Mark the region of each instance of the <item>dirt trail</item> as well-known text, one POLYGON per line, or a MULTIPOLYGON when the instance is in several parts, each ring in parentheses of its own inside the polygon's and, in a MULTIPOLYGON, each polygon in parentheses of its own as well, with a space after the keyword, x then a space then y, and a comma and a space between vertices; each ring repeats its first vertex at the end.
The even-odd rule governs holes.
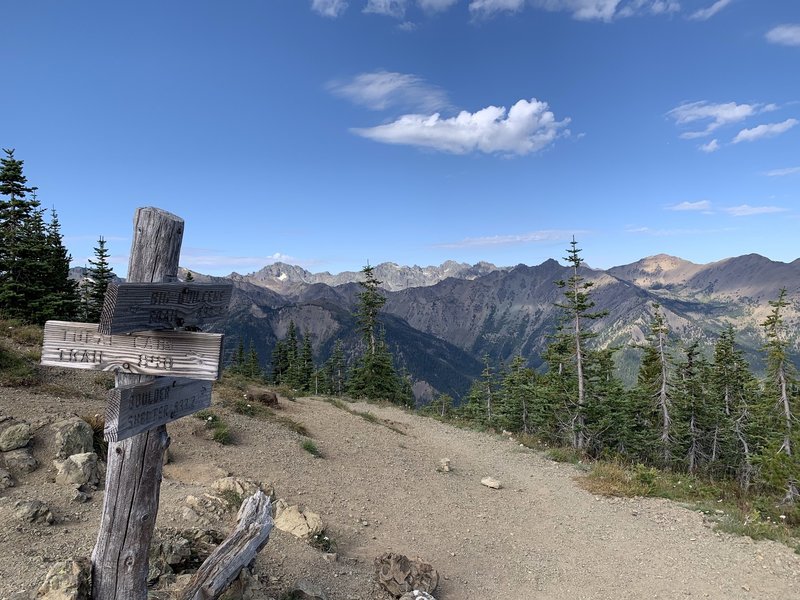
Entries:
MULTIPOLYGON (((555 463, 502 437, 461 430, 391 408, 360 404, 347 405, 352 410, 368 411, 402 431, 404 435, 319 400, 305 398, 283 403, 282 413, 306 425, 325 458, 314 458, 299 447, 299 437, 280 425, 219 410, 230 423, 236 444, 223 447, 203 437, 197 419, 185 418, 169 426, 174 463, 166 466, 158 525, 182 525, 180 511, 187 494, 201 495, 214 479, 225 473, 274 484, 278 496, 320 514, 337 546, 339 561, 331 564, 307 544, 277 530, 259 558, 256 569, 268 587, 262 598, 277 598, 295 579, 304 576, 317 580, 332 600, 383 599, 372 583, 372 560, 385 550, 429 560, 443 577, 436 595, 440 600, 501 599, 637 599, 641 598, 800 599, 800 557, 783 545, 715 533, 700 514, 664 500, 601 498, 582 490, 573 480, 581 474, 572 466, 555 463), (492 490, 479 483, 488 474, 502 481, 502 489, 492 490), (440 458, 450 458, 452 472, 437 471, 440 458)), ((101 412, 103 403, 62 399, 0 387, 0 413, 42 423, 33 444, 42 467, 15 487, 0 493, 0 599, 20 589, 33 589, 51 561, 90 552, 96 535, 101 495, 85 506, 69 502, 69 491, 55 487, 46 424, 70 412, 101 412), (61 522, 51 527, 18 524, 11 515, 11 506, 16 498, 41 498, 50 503, 61 522)))

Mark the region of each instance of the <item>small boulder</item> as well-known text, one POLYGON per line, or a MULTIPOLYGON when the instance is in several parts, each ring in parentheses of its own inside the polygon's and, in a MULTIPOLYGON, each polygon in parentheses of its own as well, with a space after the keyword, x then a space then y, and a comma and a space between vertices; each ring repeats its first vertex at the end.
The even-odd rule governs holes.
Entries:
POLYGON ((30 424, 23 422, 18 422, 12 419, 0 424, 0 451, 5 452, 19 449, 28 446, 32 437, 32 433, 30 424))
POLYGON ((273 408, 279 408, 278 397, 276 393, 270 390, 255 388, 251 388, 247 394, 247 398, 264 405, 273 408))
POLYGON ((327 600, 327 596, 320 586, 307 579, 299 579, 294 585, 288 593, 288 600, 327 600))
POLYGON ((16 501, 14 504, 14 515, 21 520, 32 523, 44 523, 51 526, 55 521, 55 517, 47 505, 38 500, 32 500, 28 501, 16 501))
POLYGON ((409 592, 419 591, 432 593, 438 585, 439 576, 437 571, 428 563, 418 560, 411 560, 404 555, 392 553, 385 553, 379 557, 375 559, 375 575, 380 586, 395 597, 399 597, 409 592))
POLYGON ((104 477, 104 468, 99 461, 96 453, 92 452, 86 452, 79 454, 72 455, 64 460, 54 460, 53 463, 57 470, 55 481, 61 485, 83 485, 98 486, 104 477))
POLYGON ((450 460, 449 458, 441 458, 439 464, 439 468, 438 470, 442 472, 449 472, 451 471, 450 460))
POLYGON ((92 452, 94 447, 94 433, 90 425, 82 419, 76 416, 54 424, 56 446, 57 452, 56 457, 64 459, 73 455, 92 452))
POLYGON ((224 537, 216 530, 193 527, 181 530, 170 528, 159 528, 155 530, 151 543, 149 553, 148 583, 172 581, 176 576, 196 570, 222 541, 224 537))
POLYGON ((502 487, 500 482, 496 479, 487 476, 481 480, 481 484, 487 487, 494 489, 499 489, 502 487))
POLYGON ((91 561, 87 558, 79 558, 56 563, 49 570, 42 585, 38 588, 37 599, 50 600, 91 600, 91 561))
POLYGON ((228 492, 237 494, 243 499, 252 495, 261 489, 260 485, 250 480, 242 479, 234 477, 224 477, 213 482, 211 486, 214 491, 220 494, 228 492))
POLYGON ((276 516, 274 522, 274 526, 278 529, 290 533, 299 538, 306 538, 321 533, 324 528, 321 517, 317 514, 307 510, 302 512, 297 505, 289 506, 284 500, 278 500, 276 504, 276 516))
POLYGON ((6 469, 16 476, 33 472, 38 466, 38 462, 33 456, 30 448, 27 447, 3 453, 3 459, 6 469))

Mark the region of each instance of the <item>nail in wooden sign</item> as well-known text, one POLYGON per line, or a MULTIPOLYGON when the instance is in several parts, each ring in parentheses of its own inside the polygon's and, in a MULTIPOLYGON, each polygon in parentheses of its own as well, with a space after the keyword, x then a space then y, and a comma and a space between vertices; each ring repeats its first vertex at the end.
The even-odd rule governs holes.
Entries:
POLYGON ((143 330, 166 329, 185 327, 196 327, 216 320, 225 315, 232 293, 232 284, 196 283, 178 282, 174 283, 130 283, 108 284, 100 320, 99 331, 104 334, 117 334, 143 330))
POLYGON ((189 377, 205 380, 217 380, 220 372, 223 334, 174 331, 142 331, 127 335, 105 335, 98 332, 96 324, 56 321, 48 321, 45 325, 41 364, 50 366, 129 373, 145 375, 189 377))
POLYGON ((109 391, 104 432, 104 438, 108 441, 120 441, 196 412, 211 405, 211 391, 212 387, 211 382, 170 377, 161 377, 151 382, 119 387, 109 391))

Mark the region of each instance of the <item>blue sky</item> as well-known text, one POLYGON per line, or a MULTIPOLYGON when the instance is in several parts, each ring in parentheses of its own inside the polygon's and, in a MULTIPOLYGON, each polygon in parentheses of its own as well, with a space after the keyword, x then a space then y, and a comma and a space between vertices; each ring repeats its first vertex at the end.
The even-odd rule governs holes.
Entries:
POLYGON ((447 259, 511 265, 562 257, 574 233, 590 266, 609 267, 663 252, 701 263, 753 252, 786 262, 797 258, 800 223, 800 1, 786 0, 219 0, 115 2, 44 0, 4 3, 1 29, 6 86, 0 98, 0 142, 25 161, 25 172, 44 206, 57 208, 75 264, 84 264, 100 234, 108 240, 118 274, 126 272, 134 208, 152 204, 186 219, 181 265, 205 274, 249 273, 278 259, 318 271, 357 270, 366 263, 437 264, 447 259))

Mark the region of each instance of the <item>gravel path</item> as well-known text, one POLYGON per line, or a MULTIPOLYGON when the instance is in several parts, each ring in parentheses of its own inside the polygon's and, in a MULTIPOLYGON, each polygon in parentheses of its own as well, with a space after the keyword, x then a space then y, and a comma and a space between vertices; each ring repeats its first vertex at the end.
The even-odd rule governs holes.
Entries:
MULTIPOLYGON (((320 514, 337 546, 339 561, 331 563, 307 544, 277 530, 259 557, 256 571, 266 587, 260 598, 277 598, 299 577, 309 577, 325 588, 330 600, 381 599, 387 597, 374 588, 371 561, 387 550, 430 561, 442 576, 436 596, 441 600, 614 599, 638 598, 800 599, 800 557, 783 545, 715 533, 699 514, 664 500, 595 497, 574 482, 581 474, 572 466, 555 463, 502 437, 465 431, 388 407, 354 404, 348 408, 373 413, 381 422, 375 424, 321 400, 305 398, 283 404, 282 414, 305 425, 325 458, 314 458, 299 447, 300 436, 277 424, 218 410, 230 424, 236 443, 224 447, 206 438, 198 419, 184 418, 169 426, 173 463, 165 466, 158 525, 186 526, 180 514, 187 494, 202 495, 213 480, 228 473, 274 485, 278 496, 320 514), (489 474, 502 482, 502 489, 493 490, 479 484, 489 474), (437 470, 441 458, 450 458, 452 472, 437 470)), ((71 491, 54 485, 49 424, 71 413, 90 414, 104 410, 102 402, 0 388, 0 414, 27 420, 38 427, 33 449, 42 466, 13 488, 0 492, 0 599, 37 586, 51 561, 91 553, 103 494, 84 505, 70 501, 71 491), (41 499, 50 504, 59 521, 51 527, 19 523, 11 513, 14 499, 41 499)))

